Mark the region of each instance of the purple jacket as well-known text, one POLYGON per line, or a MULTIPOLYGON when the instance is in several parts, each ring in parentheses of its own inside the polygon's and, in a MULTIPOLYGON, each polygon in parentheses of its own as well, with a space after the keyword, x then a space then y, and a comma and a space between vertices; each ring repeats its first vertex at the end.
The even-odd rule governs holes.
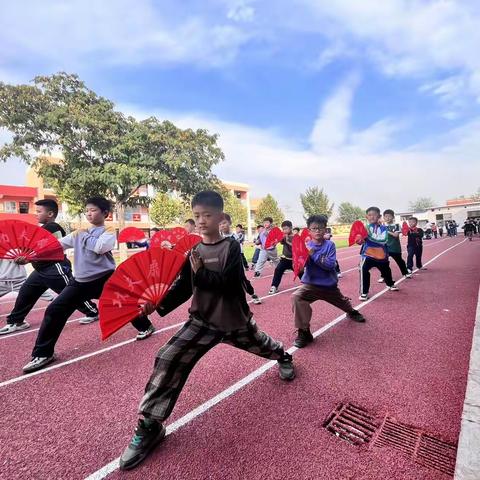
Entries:
POLYGON ((306 264, 304 274, 301 279, 301 283, 314 285, 326 288, 334 288, 337 286, 338 280, 337 274, 335 269, 336 261, 336 247, 333 241, 325 240, 320 244, 312 242, 308 242, 307 247, 314 252, 309 257, 306 264))

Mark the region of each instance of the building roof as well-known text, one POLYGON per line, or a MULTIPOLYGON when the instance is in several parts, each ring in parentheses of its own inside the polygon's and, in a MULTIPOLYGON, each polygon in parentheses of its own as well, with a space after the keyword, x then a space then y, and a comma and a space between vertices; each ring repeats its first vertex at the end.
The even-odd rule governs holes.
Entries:
POLYGON ((37 188, 33 187, 20 186, 6 185, 0 185, 0 198, 7 196, 12 197, 26 197, 35 198, 37 195, 37 188))

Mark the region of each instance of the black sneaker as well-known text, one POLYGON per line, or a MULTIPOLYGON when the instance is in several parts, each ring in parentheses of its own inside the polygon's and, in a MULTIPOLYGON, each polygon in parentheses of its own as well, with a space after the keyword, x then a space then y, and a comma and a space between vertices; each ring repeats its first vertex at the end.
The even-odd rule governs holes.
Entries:
POLYGON ((279 371, 279 375, 282 380, 290 381, 294 379, 295 377, 295 372, 291 355, 287 355, 286 353, 284 359, 278 361, 279 371))
POLYGON ((314 340, 313 336, 310 331, 309 329, 305 330, 301 329, 298 329, 298 332, 297 337, 294 342, 294 345, 298 348, 302 348, 306 346, 314 340))
POLYGON ((255 272, 254 274, 254 278, 256 278, 260 277, 261 273, 259 272, 255 272))
POLYGON ((347 313, 347 317, 352 320, 356 322, 363 323, 366 321, 365 317, 357 310, 352 310, 352 311, 347 313))
POLYGON ((163 439, 166 433, 166 429, 164 425, 154 420, 144 419, 139 419, 138 424, 135 430, 135 434, 127 447, 122 454, 119 463, 120 470, 128 470, 134 468, 145 459, 148 455, 163 439))

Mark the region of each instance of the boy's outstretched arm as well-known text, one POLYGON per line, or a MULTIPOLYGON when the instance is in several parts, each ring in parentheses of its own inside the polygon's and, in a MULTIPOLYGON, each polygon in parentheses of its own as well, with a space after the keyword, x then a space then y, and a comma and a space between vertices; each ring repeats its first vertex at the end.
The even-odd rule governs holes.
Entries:
POLYGON ((188 300, 193 295, 192 282, 192 273, 189 259, 187 257, 187 260, 181 271, 180 275, 171 288, 157 309, 160 316, 164 316, 177 308, 188 300))

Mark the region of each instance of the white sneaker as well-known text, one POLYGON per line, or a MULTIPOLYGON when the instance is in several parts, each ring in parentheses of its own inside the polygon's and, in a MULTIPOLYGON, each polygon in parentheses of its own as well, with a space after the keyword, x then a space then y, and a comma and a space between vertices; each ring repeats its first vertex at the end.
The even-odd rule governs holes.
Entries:
POLYGON ((389 289, 387 290, 392 291, 399 291, 399 288, 396 286, 394 285, 387 288, 389 289))
POLYGON ((91 317, 86 316, 79 319, 79 323, 83 325, 92 323, 96 321, 98 321, 99 318, 98 315, 97 316, 91 317))
POLYGON ((135 340, 143 340, 151 336, 155 331, 155 327, 152 325, 150 325, 147 330, 138 333, 135 340))
POLYGON ((407 273, 405 276, 405 278, 410 279, 413 277, 412 273, 407 273))
POLYGON ((260 298, 259 299, 258 295, 255 294, 251 296, 252 300, 252 303, 256 305, 262 304, 262 302, 260 298))
POLYGON ((31 361, 26 365, 23 368, 23 372, 26 373, 30 373, 41 369, 55 360, 55 356, 53 355, 50 357, 33 357, 31 361))
POLYGON ((269 295, 272 295, 277 293, 277 288, 274 286, 272 286, 269 291, 269 293, 268 291, 269 295))
POLYGON ((337 273, 337 278, 339 278, 339 279, 343 277, 343 274, 340 272, 337 273))
POLYGON ((362 294, 359 296, 359 300, 362 301, 366 301, 368 298, 368 294, 362 294))
POLYGON ((384 283, 384 280, 381 276, 378 280, 378 283, 384 283))
POLYGON ((25 321, 20 324, 8 324, 4 326, 4 327, 0 329, 0 335, 4 335, 12 333, 19 331, 25 330, 29 328, 30 328, 30 324, 29 324, 25 321))

